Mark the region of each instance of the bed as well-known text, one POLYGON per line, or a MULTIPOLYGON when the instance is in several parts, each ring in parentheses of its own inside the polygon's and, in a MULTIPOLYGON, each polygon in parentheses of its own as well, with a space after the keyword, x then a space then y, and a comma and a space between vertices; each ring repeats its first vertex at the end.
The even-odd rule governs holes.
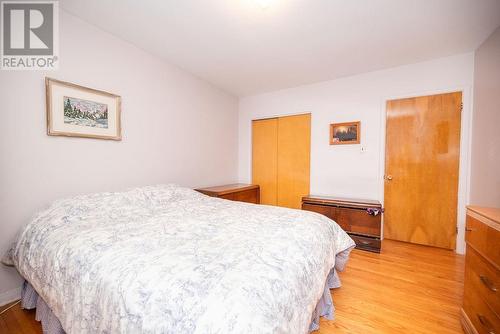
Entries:
POLYGON ((343 270, 354 242, 335 222, 319 214, 298 210, 236 202, 209 197, 189 189, 173 185, 160 185, 133 189, 125 192, 92 194, 56 201, 22 229, 9 253, 9 259, 25 279, 22 302, 26 308, 37 306, 37 316, 47 333, 307 333, 318 328, 320 315, 332 319, 334 310, 329 289, 341 286, 337 272, 343 270))

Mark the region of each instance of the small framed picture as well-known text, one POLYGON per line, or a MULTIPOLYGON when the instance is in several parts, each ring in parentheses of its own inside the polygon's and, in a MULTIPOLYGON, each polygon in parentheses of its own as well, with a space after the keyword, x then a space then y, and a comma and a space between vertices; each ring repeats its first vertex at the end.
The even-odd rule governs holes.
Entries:
POLYGON ((116 140, 121 140, 121 97, 113 94, 49 78, 45 79, 46 88, 47 130, 48 135, 55 136, 66 136, 116 140))
POLYGON ((360 121, 356 121, 358 122, 354 122, 338 123, 330 124, 330 145, 355 144, 360 144, 360 136, 361 132, 360 125, 360 121))

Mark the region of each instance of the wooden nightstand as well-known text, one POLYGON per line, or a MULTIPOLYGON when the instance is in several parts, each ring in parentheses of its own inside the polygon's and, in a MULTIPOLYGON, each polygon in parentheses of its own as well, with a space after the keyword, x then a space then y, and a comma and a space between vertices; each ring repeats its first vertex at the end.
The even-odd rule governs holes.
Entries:
POLYGON ((203 188, 195 189, 197 191, 209 196, 230 200, 237 201, 252 203, 256 204, 260 204, 260 189, 258 185, 246 184, 231 184, 219 186, 203 188))

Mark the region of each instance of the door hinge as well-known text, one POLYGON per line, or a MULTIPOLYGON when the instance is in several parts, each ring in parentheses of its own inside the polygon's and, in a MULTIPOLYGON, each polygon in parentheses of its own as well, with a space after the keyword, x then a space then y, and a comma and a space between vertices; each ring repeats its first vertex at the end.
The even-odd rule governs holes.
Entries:
POLYGON ((460 111, 463 111, 463 102, 461 102, 460 107, 460 111))

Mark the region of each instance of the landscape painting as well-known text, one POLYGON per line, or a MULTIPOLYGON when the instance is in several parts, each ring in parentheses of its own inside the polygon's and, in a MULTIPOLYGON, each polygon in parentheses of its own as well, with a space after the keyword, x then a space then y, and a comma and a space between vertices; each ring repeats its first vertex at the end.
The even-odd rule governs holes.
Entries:
POLYGON ((45 78, 46 90, 47 130, 47 134, 51 136, 61 136, 91 138, 96 139, 121 140, 121 97, 111 93, 79 85, 50 78, 45 78))
POLYGON ((356 122, 338 123, 330 124, 330 145, 349 144, 360 144, 360 121, 356 122))
POLYGON ((103 128, 108 128, 108 106, 105 104, 92 101, 69 97, 64 96, 64 123, 81 126, 103 128))

